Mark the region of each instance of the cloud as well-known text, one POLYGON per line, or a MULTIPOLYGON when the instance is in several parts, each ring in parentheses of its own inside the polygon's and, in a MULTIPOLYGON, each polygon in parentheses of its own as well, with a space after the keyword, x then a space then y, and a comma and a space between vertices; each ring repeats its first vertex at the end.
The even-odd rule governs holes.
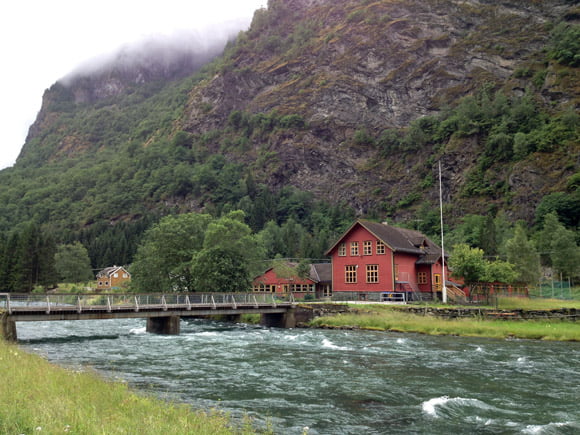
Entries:
MULTIPOLYGON (((3 64, 0 70, 0 115, 3 125, 0 135, 0 169, 13 164, 24 142, 28 128, 32 124, 41 105, 43 92, 58 80, 70 76, 71 71, 82 72, 81 64, 88 71, 92 67, 102 66, 113 54, 135 59, 143 59, 137 55, 146 43, 140 45, 138 41, 166 40, 166 47, 176 48, 168 52, 176 53, 181 49, 169 40, 178 41, 186 46, 194 43, 195 37, 186 37, 186 33, 198 28, 202 35, 214 35, 213 41, 223 41, 222 31, 228 28, 221 23, 249 23, 254 11, 265 4, 267 0, 214 0, 207 2, 184 0, 165 0, 161 2, 144 2, 140 0, 102 0, 98 2, 79 2, 75 0, 23 0, 4 4, 0 16, 0 38, 3 42, 3 64), (125 51, 118 47, 127 47, 125 51)), ((171 63, 173 57, 169 56, 166 60, 171 63)))

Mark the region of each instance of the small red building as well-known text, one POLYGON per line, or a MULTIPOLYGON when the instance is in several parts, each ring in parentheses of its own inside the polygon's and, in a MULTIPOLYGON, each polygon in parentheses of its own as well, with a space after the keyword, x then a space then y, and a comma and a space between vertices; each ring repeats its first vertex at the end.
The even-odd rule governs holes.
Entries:
POLYGON ((268 269, 264 273, 253 280, 253 291, 262 293, 264 292, 282 294, 291 293, 298 298, 303 298, 310 294, 314 298, 328 297, 331 296, 331 263, 326 263, 310 264, 306 273, 300 273, 297 263, 287 262, 282 262, 268 269))
MULTIPOLYGON (((345 299, 372 300, 380 301, 404 298, 410 300, 429 298, 440 298, 443 284, 443 261, 441 248, 420 232, 392 226, 385 223, 379 223, 363 220, 359 220, 350 227, 326 253, 332 260, 332 287, 334 296, 344 295, 345 299)), ((445 277, 450 276, 445 261, 445 277)))

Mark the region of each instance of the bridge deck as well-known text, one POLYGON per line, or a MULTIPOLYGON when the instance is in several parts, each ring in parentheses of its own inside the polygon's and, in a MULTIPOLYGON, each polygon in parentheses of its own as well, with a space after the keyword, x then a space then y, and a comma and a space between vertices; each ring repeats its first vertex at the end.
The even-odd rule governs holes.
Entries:
MULTIPOLYGON (((148 328, 153 331, 166 330, 158 326, 177 318, 177 324, 170 327, 171 333, 179 333, 178 319, 181 317, 252 314, 261 314, 264 321, 264 316, 285 316, 295 305, 292 295, 287 299, 282 299, 272 294, 239 293, 189 294, 49 294, 42 295, 34 294, 19 295, 0 292, 0 318, 2 322, 2 332, 6 339, 16 339, 16 331, 15 322, 28 321, 77 320, 127 318, 148 318, 148 328)), ((276 326, 277 320, 270 320, 269 326, 276 326)), ((284 321, 284 325, 292 325, 292 321, 284 321)))
POLYGON ((294 304, 294 299, 283 300, 272 295, 247 293, 187 294, 49 294, 42 295, 32 294, 16 294, 0 293, 0 310, 6 312, 11 321, 28 321, 93 318, 150 317, 221 314, 267 313, 284 312, 294 304))

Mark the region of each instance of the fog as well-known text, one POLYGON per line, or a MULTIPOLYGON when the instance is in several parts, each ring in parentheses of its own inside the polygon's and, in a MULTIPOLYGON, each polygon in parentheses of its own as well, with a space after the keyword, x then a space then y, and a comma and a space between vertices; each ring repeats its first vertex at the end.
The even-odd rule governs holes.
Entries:
POLYGON ((136 66, 149 73, 177 70, 180 62, 187 58, 193 64, 207 60, 222 50, 227 40, 248 27, 255 10, 266 5, 266 0, 213 0, 209 2, 186 0, 165 0, 161 2, 144 2, 136 0, 105 0, 79 3, 73 0, 31 0, 24 2, 8 2, 0 15, 0 36, 4 60, 0 73, 0 117, 2 124, 0 131, 0 169, 13 165, 24 142, 26 135, 40 108, 44 91, 59 80, 64 83, 82 75, 106 72, 114 60, 127 71, 136 66))

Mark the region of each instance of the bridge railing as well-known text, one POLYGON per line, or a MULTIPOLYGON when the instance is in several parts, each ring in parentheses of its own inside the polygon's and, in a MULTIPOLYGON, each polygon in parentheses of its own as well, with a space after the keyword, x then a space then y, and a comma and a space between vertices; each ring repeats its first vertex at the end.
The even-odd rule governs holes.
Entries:
POLYGON ((21 311, 42 310, 48 313, 64 309, 75 309, 79 312, 102 310, 110 311, 124 309, 132 309, 136 311, 152 307, 164 309, 179 307, 189 309, 202 306, 214 308, 230 306, 235 308, 239 305, 244 306, 276 305, 282 303, 294 303, 293 295, 260 294, 256 293, 162 293, 140 294, 31 294, 0 293, 0 310, 7 311, 10 315, 14 311, 21 311))

